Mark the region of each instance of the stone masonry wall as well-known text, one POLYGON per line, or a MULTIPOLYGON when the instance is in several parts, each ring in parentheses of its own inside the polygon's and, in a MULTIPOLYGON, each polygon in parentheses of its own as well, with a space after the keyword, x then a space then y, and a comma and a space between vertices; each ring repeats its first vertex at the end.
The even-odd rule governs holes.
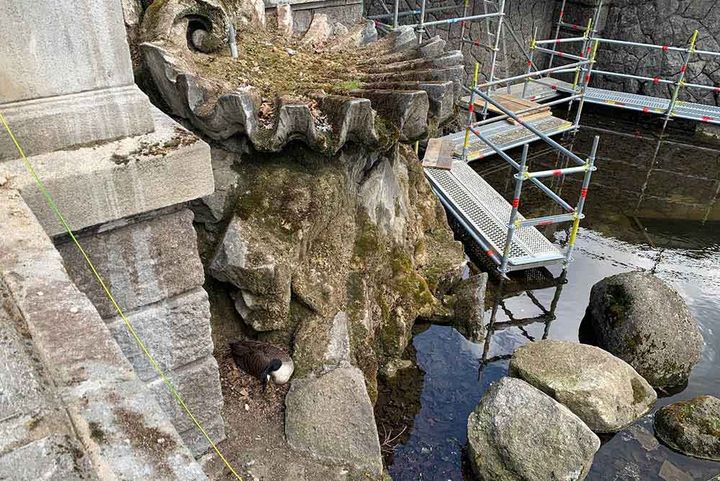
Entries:
MULTIPOLYGON (((600 35, 607 38, 662 45, 687 46, 694 29, 699 31, 697 49, 720 52, 720 11, 715 0, 613 0, 603 10, 600 23, 600 35)), ((629 73, 635 75, 677 80, 683 61, 682 54, 642 48, 606 45, 599 50, 597 67, 604 70, 629 73)), ((612 77, 594 77, 595 86, 661 97, 670 97, 674 88, 672 85, 655 85, 650 81, 642 81, 612 77)), ((689 65, 686 82, 712 86, 720 84, 720 62, 706 56, 694 55, 689 65)), ((682 91, 681 99, 718 104, 718 92, 687 88, 682 91)), ((569 2, 567 10, 574 20, 587 19, 592 13, 592 5, 596 2, 569 2)))
MULTIPOLYGON (((80 242, 88 253, 124 311, 155 358, 171 379, 190 408, 216 441, 226 437, 220 411, 223 403, 217 364, 213 356, 208 296, 202 287, 204 280, 203 266, 198 255, 192 212, 186 209, 151 213, 133 221, 125 220, 93 229, 80 236, 80 242)), ((84 262, 73 243, 59 241, 58 246, 72 279, 92 301, 139 377, 148 385, 186 443, 195 454, 204 452, 208 447, 207 442, 179 407, 129 334, 123 321, 118 315, 84 262)))

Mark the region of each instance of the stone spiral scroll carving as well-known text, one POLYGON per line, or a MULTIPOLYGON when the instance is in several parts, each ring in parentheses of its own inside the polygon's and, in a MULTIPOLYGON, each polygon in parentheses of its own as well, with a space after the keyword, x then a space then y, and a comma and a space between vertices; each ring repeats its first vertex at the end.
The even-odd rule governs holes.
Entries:
POLYGON ((338 23, 331 25, 326 15, 315 14, 308 30, 302 35, 292 34, 289 7, 278 7, 277 17, 266 18, 262 2, 258 5, 249 0, 156 0, 148 9, 143 20, 141 49, 144 61, 159 92, 173 114, 187 119, 204 134, 232 150, 240 149, 246 137, 258 151, 278 152, 290 141, 300 141, 317 151, 334 154, 347 142, 359 143, 376 149, 391 141, 411 141, 425 136, 430 125, 436 126, 448 120, 454 113, 454 104, 464 72, 461 51, 445 51, 445 41, 436 36, 419 44, 413 29, 401 28, 379 40, 372 22, 363 22, 350 28, 338 23), (238 59, 231 58, 227 38, 231 23, 237 29, 238 59))

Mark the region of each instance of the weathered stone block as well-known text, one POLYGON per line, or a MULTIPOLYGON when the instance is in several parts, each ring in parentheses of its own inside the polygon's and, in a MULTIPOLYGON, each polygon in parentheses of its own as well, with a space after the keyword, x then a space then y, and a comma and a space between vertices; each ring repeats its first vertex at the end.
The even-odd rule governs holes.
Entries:
MULTIPOLYGON (((211 335, 209 303, 207 293, 201 288, 197 288, 187 293, 150 305, 127 315, 138 335, 164 371, 175 369, 196 360, 212 355, 213 345, 211 335)), ((108 326, 114 337, 142 380, 154 379, 157 374, 129 332, 123 320, 118 316, 109 322, 108 326)))
MULTIPOLYGON (((205 453, 210 449, 210 444, 205 436, 194 426, 184 432, 180 433, 180 435, 188 449, 197 456, 197 455, 205 453)), ((215 419, 203 424, 203 428, 215 443, 224 440, 226 437, 224 422, 222 418, 218 415, 215 419)))
MULTIPOLYGON (((201 285, 204 280, 203 268, 197 252, 196 235, 192 225, 193 213, 185 209, 176 212, 82 238, 81 243, 121 307, 127 312, 142 306, 180 294, 201 285)), ((80 253, 73 243, 63 243, 57 247, 62 255, 69 273, 74 282, 91 300, 104 318, 116 315, 116 311, 92 273, 86 265, 80 253)))
POLYGON ((64 269, 61 257, 18 192, 0 188, 0 225, 4 234, 0 241, 0 274, 32 337, 33 346, 57 389, 62 391, 63 410, 71 419, 73 430, 92 459, 92 465, 108 479, 201 480, 206 478, 153 397, 135 374, 92 304, 75 286, 64 269), (164 441, 162 447, 148 451, 161 437, 164 441))
POLYGON ((526 344, 514 352, 510 365, 510 375, 521 378, 566 406, 595 432, 617 432, 649 411, 657 398, 655 391, 630 365, 599 348, 578 343, 565 341, 544 340, 526 344))
POLYGON ((468 419, 468 433, 469 455, 473 469, 480 479, 490 481, 584 480, 589 470, 594 456, 600 446, 600 440, 584 423, 567 408, 522 380, 505 377, 492 385, 468 419))
POLYGON ((604 279, 593 286, 588 307, 580 327, 581 340, 597 345, 628 363, 655 388, 664 388, 678 386, 686 382, 692 369, 699 361, 704 343, 698 324, 680 294, 669 285, 650 273, 642 272, 624 272, 604 279))
POLYGON ((89 461, 87 456, 83 456, 81 448, 76 440, 64 435, 52 435, 38 440, 0 456, 0 479, 19 481, 35 481, 39 480, 54 481, 70 481, 93 480, 98 479, 89 467, 89 461))
MULTIPOLYGON (((219 418, 219 413, 223 403, 223 399, 220 384, 217 362, 211 355, 202 361, 168 373, 167 376, 196 418, 203 423, 209 423, 216 422, 219 418)), ((171 420, 179 432, 184 432, 193 428, 194 424, 177 402, 161 379, 156 379, 148 384, 162 408, 171 420)))
MULTIPOLYGON (((155 130, 151 133, 102 144, 32 156, 29 160, 42 175, 44 184, 62 210, 64 217, 74 232, 93 226, 183 203, 210 194, 213 190, 213 179, 208 146, 157 109, 151 108, 155 130)), ((46 205, 46 200, 34 181, 27 173, 23 162, 19 159, 0 163, 0 175, 9 179, 8 185, 20 192, 48 235, 53 236, 65 233, 65 229, 46 205)), ((15 130, 20 137, 22 130, 15 130)), ((8 136, 0 136, 0 142, 8 136)))
MULTIPOLYGON (((4 49, 0 62, 0 102, 3 112, 22 140, 25 152, 29 154, 48 152, 76 145, 142 134, 154 130, 149 101, 134 83, 130 57, 123 24, 120 2, 104 2, 59 0, 37 7, 19 2, 1 2, 0 15, 6 25, 0 36, 4 49)), ((0 136, 0 160, 18 158, 14 145, 8 136, 0 136)))

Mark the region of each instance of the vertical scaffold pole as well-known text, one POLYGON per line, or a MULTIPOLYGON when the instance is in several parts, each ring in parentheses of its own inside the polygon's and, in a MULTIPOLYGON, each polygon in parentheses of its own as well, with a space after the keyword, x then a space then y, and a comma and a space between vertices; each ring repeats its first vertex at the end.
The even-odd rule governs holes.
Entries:
MULTIPOLYGON (((465 38, 466 22, 467 21, 463 20, 460 23, 461 25, 460 46, 462 51, 465 44, 465 38)), ((463 11, 462 17, 464 18, 468 16, 469 2, 471 0, 464 0, 463 11)))
POLYGON ((675 87, 669 106, 664 119, 663 130, 664 131, 675 109, 681 89, 684 87, 687 70, 692 54, 695 52, 697 40, 699 32, 695 29, 690 41, 689 48, 684 57, 683 64, 680 71, 680 75, 675 87))
MULTIPOLYGON (((490 74, 488 82, 491 83, 495 80, 495 72, 497 59, 503 28, 505 4, 505 0, 500 0, 498 13, 500 14, 497 18, 497 26, 496 24, 497 31, 495 36, 494 47, 492 51, 490 74)), ((482 114, 483 120, 487 119, 489 102, 485 102, 482 114)), ((494 88, 494 87, 489 86, 485 92, 489 94, 494 88)))
POLYGON ((595 136, 590 156, 586 161, 586 169, 583 181, 579 200, 575 210, 575 216, 571 232, 569 238, 566 257, 564 264, 566 268, 571 260, 584 207, 595 162, 600 138, 599 136, 595 136))
MULTIPOLYGON (((587 58, 590 58, 592 53, 592 44, 590 39, 591 31, 593 27, 593 22, 591 18, 588 23, 583 37, 583 41, 580 55, 587 58)), ((586 66, 578 66, 575 70, 575 77, 572 86, 572 90, 575 92, 581 80, 581 76, 584 73, 586 66)), ((568 114, 569 114, 574 103, 572 100, 568 103, 568 114)))
MULTIPOLYGON (((590 19, 584 33, 582 47, 580 55, 584 57, 589 58, 590 53, 589 49, 590 41, 590 33, 594 22, 590 19)), ((577 67, 575 76, 573 84, 573 90, 575 90, 579 82, 581 71, 585 69, 582 67, 577 67)))
POLYGON ((394 4, 393 19, 393 29, 397 29, 399 25, 399 0, 395 0, 394 4))
POLYGON ((462 160, 466 163, 468 162, 469 148, 471 131, 472 125, 474 122, 475 92, 478 83, 479 71, 479 63, 476 62, 474 70, 473 81, 468 108, 468 121, 464 139, 462 160))
POLYGON ((520 199, 523 183, 528 174, 527 161, 529 149, 529 144, 523 145, 523 151, 518 173, 515 174, 516 181, 510 216, 508 224, 508 231, 503 251, 502 259, 499 271, 504 278, 508 271, 508 265, 511 247, 515 231, 518 227, 516 223, 520 203, 520 199))
MULTIPOLYGON (((529 51, 528 68, 527 72, 528 76, 532 72, 534 56, 534 52, 537 46, 537 31, 538 33, 537 26, 534 30, 533 35, 529 47, 530 53, 529 51)), ((527 94, 527 89, 530 81, 530 77, 525 79, 522 94, 523 100, 527 94)))
POLYGON ((579 102, 573 129, 576 133, 579 127, 585 101, 587 89, 591 80, 593 67, 596 62, 597 51, 599 46, 599 42, 596 38, 593 42, 589 63, 582 79, 581 80, 581 96, 579 102))
POLYGON ((420 17, 418 31, 419 35, 418 38, 418 42, 420 45, 423 41, 425 29, 424 24, 425 20, 426 8, 426 0, 422 0, 421 7, 420 17))
MULTIPOLYGON (((557 23, 556 28, 554 39, 556 42, 559 38, 562 21, 563 23, 566 4, 566 0, 563 0, 560 8, 559 19, 557 23)), ((554 60, 554 54, 552 54, 549 61, 548 68, 552 68, 554 60)), ((553 51, 557 47, 557 43, 553 43, 553 51)))

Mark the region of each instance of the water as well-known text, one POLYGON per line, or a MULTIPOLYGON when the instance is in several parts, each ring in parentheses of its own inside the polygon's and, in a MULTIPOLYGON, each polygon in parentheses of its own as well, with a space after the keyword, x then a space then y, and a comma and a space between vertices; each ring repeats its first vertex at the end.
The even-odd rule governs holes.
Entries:
MULTIPOLYGON (((560 291, 553 321, 510 327, 493 334, 487 358, 495 359, 479 371, 484 345, 471 343, 450 326, 432 326, 415 334, 412 352, 417 361, 415 402, 405 401, 404 408, 409 425, 392 450, 392 441, 385 448, 394 481, 436 480, 440 481, 469 479, 463 465, 467 418, 491 382, 507 374, 507 356, 519 345, 545 337, 575 341, 592 285, 606 276, 626 271, 655 269, 657 275, 675 287, 683 296, 700 325, 706 346, 685 390, 659 400, 655 408, 703 394, 720 395, 720 242, 720 144, 676 132, 658 146, 655 126, 640 126, 627 120, 614 120, 601 116, 585 116, 586 124, 575 140, 574 150, 586 153, 597 126, 611 131, 603 131, 597 173, 591 186, 586 220, 578 238, 575 260, 560 291), (650 129, 651 135, 636 136, 640 129, 650 129)), ((652 418, 650 414, 614 436, 604 439, 587 480, 689 480, 706 481, 720 473, 720 464, 684 457, 657 443, 652 434, 652 418)), ((558 289, 551 285, 525 293, 523 283, 514 286, 518 295, 506 296, 496 318, 499 323, 534 317, 547 320, 538 304, 548 309, 558 289)), ((507 197, 512 196, 509 172, 500 162, 491 161, 474 166, 497 189, 507 197)), ((550 213, 536 191, 528 190, 523 212, 532 215, 550 213)), ((557 165, 557 156, 544 154, 535 146, 535 169, 557 165)), ((580 186, 566 179, 563 191, 567 199, 576 196, 580 186)), ((561 243, 566 235, 562 232, 545 232, 561 243)), ((392 416, 381 405, 379 418, 392 416)), ((552 274, 557 277, 561 270, 552 268, 552 274)), ((392 397, 392 390, 380 399, 392 397)))

